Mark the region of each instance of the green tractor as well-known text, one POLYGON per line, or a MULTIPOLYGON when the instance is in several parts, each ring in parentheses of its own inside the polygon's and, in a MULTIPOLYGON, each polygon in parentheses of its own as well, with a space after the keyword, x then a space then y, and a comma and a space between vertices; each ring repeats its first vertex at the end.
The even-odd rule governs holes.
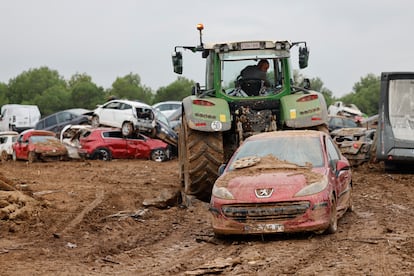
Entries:
POLYGON ((197 28, 200 34, 200 46, 176 46, 172 59, 175 74, 182 74, 183 68, 183 57, 178 48, 201 53, 202 58, 206 59, 206 70, 205 87, 201 88, 198 83, 193 87, 192 94, 182 100, 182 123, 179 134, 178 154, 180 177, 185 195, 191 195, 201 200, 208 202, 210 198, 212 187, 219 174, 218 170, 221 164, 226 163, 237 148, 249 136, 262 132, 291 129, 314 129, 327 131, 327 108, 323 95, 317 92, 309 90, 309 85, 298 87, 293 85, 293 75, 290 60, 291 47, 299 46, 299 65, 301 69, 307 67, 309 52, 305 42, 271 41, 246 41, 204 44, 202 40, 203 25, 198 23, 197 28), (256 64, 261 60, 266 60, 269 66, 264 80, 241 74, 242 69, 256 64))

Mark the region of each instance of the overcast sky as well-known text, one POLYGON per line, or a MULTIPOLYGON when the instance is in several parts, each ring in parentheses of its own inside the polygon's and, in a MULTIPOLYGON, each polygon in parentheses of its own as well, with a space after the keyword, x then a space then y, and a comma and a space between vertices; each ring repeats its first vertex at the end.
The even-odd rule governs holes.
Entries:
MULTIPOLYGON (((171 55, 175 45, 197 46, 199 39, 196 23, 203 23, 205 27, 203 38, 204 42, 215 42, 258 39, 273 40, 306 41, 310 50, 309 67, 300 72, 310 78, 319 77, 334 96, 339 97, 352 91, 353 85, 369 73, 377 75, 384 71, 414 71, 414 1, 408 0, 381 1, 375 0, 350 0, 346 1, 316 0, 263 0, 259 1, 227 0, 190 1, 176 0, 172 1, 104 0, 0 0, 0 82, 6 83, 23 72, 44 66, 57 71, 66 79, 77 73, 85 73, 91 76, 94 83, 105 88, 110 88, 115 79, 131 73, 140 75, 142 84, 155 90, 172 82, 178 77, 172 70, 171 55)), ((204 60, 197 54, 186 51, 184 55, 184 77, 204 83, 204 60)))

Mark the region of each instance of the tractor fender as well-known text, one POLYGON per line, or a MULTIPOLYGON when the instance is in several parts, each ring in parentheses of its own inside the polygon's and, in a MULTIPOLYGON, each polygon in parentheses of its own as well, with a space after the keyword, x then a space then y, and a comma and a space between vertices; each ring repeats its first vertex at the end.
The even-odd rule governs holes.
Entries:
POLYGON ((184 115, 189 128, 200 131, 213 132, 220 132, 229 130, 231 127, 231 120, 232 120, 228 103, 225 99, 209 97, 202 98, 192 95, 184 98, 182 102, 183 114, 184 115))
POLYGON ((328 116, 326 103, 324 97, 321 93, 314 91, 310 91, 306 93, 300 92, 282 97, 280 101, 281 103, 281 112, 282 120, 287 127, 291 128, 309 128, 321 125, 327 125, 328 121, 328 116))

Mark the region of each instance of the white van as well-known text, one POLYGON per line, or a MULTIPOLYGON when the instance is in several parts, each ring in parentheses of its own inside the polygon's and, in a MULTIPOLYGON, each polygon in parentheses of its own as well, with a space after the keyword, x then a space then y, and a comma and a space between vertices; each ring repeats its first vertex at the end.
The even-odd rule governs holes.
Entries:
POLYGON ((27 129, 34 128, 36 124, 40 119, 41 115, 38 106, 34 105, 7 104, 1 107, 0 124, 0 131, 15 131, 20 132, 27 129))

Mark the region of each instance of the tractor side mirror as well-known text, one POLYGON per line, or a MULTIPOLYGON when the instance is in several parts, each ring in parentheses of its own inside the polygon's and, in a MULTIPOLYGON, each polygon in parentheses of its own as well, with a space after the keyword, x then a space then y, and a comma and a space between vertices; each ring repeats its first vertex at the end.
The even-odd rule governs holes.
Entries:
POLYGON ((306 68, 308 65, 309 52, 307 47, 306 46, 304 47, 299 47, 299 68, 302 69, 306 68))
POLYGON ((178 74, 182 74, 183 68, 183 62, 182 53, 180 52, 175 52, 172 56, 172 60, 174 72, 178 74))

